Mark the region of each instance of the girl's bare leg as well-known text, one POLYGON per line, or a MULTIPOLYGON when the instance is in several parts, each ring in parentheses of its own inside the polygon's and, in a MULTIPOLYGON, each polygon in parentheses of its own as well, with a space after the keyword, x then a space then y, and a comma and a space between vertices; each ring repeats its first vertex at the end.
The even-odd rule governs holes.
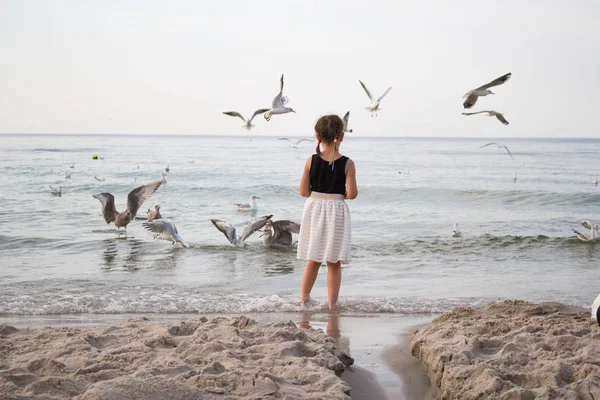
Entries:
POLYGON ((321 264, 322 263, 308 260, 303 274, 301 288, 301 300, 306 304, 310 299, 310 294, 317 277, 318 273, 321 264))
POLYGON ((328 297, 328 301, 329 309, 332 310, 336 309, 338 300, 341 283, 341 262, 339 261, 336 263, 327 263, 328 269, 327 277, 328 297))

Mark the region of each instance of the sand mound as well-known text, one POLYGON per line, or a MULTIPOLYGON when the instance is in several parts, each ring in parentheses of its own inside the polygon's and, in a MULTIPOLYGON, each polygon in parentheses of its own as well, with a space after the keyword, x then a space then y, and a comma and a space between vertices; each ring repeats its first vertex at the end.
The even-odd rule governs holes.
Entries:
POLYGON ((195 319, 173 324, 151 322, 145 318, 136 318, 110 327, 19 329, 4 325, 0 327, 0 398, 5 399, 79 399, 83 400, 152 399, 350 399, 350 389, 339 377, 351 360, 335 348, 334 340, 319 330, 297 328, 293 322, 281 322, 262 325, 244 317, 233 318, 195 319))
POLYGON ((436 319, 429 325, 415 333, 411 341, 411 353, 422 362, 428 371, 438 398, 449 400, 454 399, 544 399, 600 399, 600 330, 586 310, 570 308, 556 303, 539 305, 518 301, 506 301, 502 303, 491 303, 480 309, 461 307, 436 319))

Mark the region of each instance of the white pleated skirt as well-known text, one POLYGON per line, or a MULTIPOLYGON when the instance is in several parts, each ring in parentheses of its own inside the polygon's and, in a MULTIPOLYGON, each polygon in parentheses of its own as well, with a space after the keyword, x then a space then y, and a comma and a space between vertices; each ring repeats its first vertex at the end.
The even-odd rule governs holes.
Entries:
POLYGON ((343 195, 312 192, 310 197, 306 200, 303 211, 297 249, 297 258, 319 262, 328 262, 335 263, 340 261, 344 264, 350 263, 351 258, 350 254, 351 246, 351 223, 349 209, 343 195))

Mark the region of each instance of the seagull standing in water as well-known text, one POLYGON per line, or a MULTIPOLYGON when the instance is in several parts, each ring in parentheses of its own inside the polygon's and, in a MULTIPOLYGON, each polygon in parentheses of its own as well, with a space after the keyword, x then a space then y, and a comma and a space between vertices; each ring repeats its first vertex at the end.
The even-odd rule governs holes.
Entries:
POLYGON ((368 106, 364 108, 371 112, 371 117, 373 117, 373 115, 378 116, 377 111, 380 110, 379 105, 383 98, 390 92, 392 88, 390 87, 377 99, 375 100, 372 94, 362 81, 359 80, 359 82, 363 88, 372 103, 368 106))
POLYGON ((514 173, 513 178, 512 178, 514 183, 516 183, 517 179, 517 175, 518 174, 514 173))
POLYGON ((293 148, 297 148, 299 143, 306 141, 309 142, 314 142, 313 140, 307 139, 301 139, 295 142, 292 141, 288 138, 280 138, 277 140, 286 140, 290 143, 290 147, 293 148))
POLYGON ((161 179, 162 184, 167 184, 167 180, 166 179, 167 173, 163 172, 161 174, 162 178, 161 179))
POLYGON ((167 219, 160 219, 158 220, 150 221, 142 223, 145 229, 150 232, 154 233, 154 239, 159 239, 171 241, 174 246, 177 243, 181 243, 183 247, 187 248, 189 247, 187 244, 179 234, 175 225, 171 220, 167 219))
POLYGON ((480 147, 481 148, 483 148, 488 146, 493 145, 499 148, 503 148, 507 151, 511 158, 512 159, 514 159, 511 152, 510 151, 506 146, 495 142, 491 142, 485 145, 480 147))
POLYGON ((62 195, 62 187, 60 186, 57 187, 49 186, 50 188, 50 193, 54 196, 61 197, 62 195))
POLYGON ((298 234, 300 230, 301 225, 292 221, 286 220, 273 221, 269 218, 264 225, 263 236, 262 234, 264 247, 269 248, 273 248, 284 249, 293 246, 292 233, 298 234))
POLYGON ((114 196, 107 192, 91 195, 102 203, 102 213, 107 224, 114 223, 120 236, 121 232, 120 229, 122 226, 125 230, 125 235, 127 235, 126 227, 135 217, 139 209, 145 200, 147 200, 158 188, 163 183, 159 180, 145 185, 140 186, 130 192, 127 199, 127 207, 125 211, 120 213, 116 210, 115 205, 114 196))
POLYGON ((65 174, 65 178, 66 180, 70 180, 71 178, 71 172, 67 171, 65 174))
POLYGON ((283 95, 284 80, 284 76, 282 73, 280 80, 280 91, 278 95, 273 99, 271 109, 265 112, 264 117, 268 122, 271 119, 272 115, 279 114, 283 114, 291 112, 296 112, 291 108, 285 106, 288 102, 288 98, 283 95))
POLYGON ((502 114, 496 111, 492 110, 484 110, 486 111, 481 111, 469 113, 463 112, 462 115, 473 115, 477 114, 486 113, 491 117, 496 117, 501 123, 505 125, 509 125, 509 123, 502 114))
POLYGON ((598 180, 597 177, 592 177, 591 180, 592 180, 592 184, 594 184, 597 188, 598 184, 598 180))
POLYGON ((344 126, 344 132, 347 133, 352 133, 353 131, 352 129, 348 129, 348 124, 350 111, 348 111, 344 116, 342 120, 343 120, 344 126))
POLYGON ((249 204, 236 203, 237 209, 239 211, 256 211, 257 209, 256 199, 260 199, 260 197, 253 195, 250 197, 250 201, 249 204))
POLYGON ((590 230, 590 234, 584 234, 579 232, 574 229, 573 230, 577 237, 579 239, 586 242, 594 241, 597 239, 598 225, 592 225, 589 221, 585 220, 584 220, 580 222, 586 229, 590 230))
POLYGON ((273 215, 268 215, 258 218, 258 219, 247 224, 243 231, 241 236, 237 236, 235 227, 229 223, 221 220, 215 219, 211 219, 211 221, 218 230, 224 234, 231 244, 237 247, 244 247, 246 239, 255 232, 261 229, 265 224, 273 215))
POLYGON ((253 119, 258 115, 262 114, 270 110, 268 109, 270 108, 263 108, 265 109, 260 109, 256 110, 250 119, 248 120, 242 115, 240 113, 235 111, 231 111, 223 112, 223 114, 234 117, 238 117, 244 121, 244 125, 241 126, 248 131, 250 131, 255 125, 252 124, 253 119))
POLYGON ((459 230, 458 223, 459 222, 455 222, 454 224, 453 235, 451 235, 455 238, 462 237, 462 232, 459 230))
POLYGON ((149 208, 147 212, 147 217, 148 221, 154 221, 152 220, 162 219, 162 215, 160 213, 160 205, 158 204, 156 204, 154 210, 153 210, 149 208))
POLYGON ((490 94, 495 94, 490 90, 490 88, 501 85, 507 81, 511 76, 510 72, 490 82, 475 89, 469 91, 462 97, 466 99, 463 104, 464 108, 467 109, 473 107, 477 101, 479 96, 486 96, 490 94))

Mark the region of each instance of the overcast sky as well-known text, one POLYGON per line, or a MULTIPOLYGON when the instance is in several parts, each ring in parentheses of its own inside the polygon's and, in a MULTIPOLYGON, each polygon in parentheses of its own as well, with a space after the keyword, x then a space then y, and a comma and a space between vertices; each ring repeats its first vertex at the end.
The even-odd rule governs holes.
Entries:
POLYGON ((222 111, 235 110, 249 116, 257 108, 269 107, 279 88, 279 75, 285 73, 285 92, 297 114, 275 115, 269 123, 257 116, 254 135, 312 135, 315 121, 322 114, 351 112, 350 126, 358 136, 421 136, 600 137, 598 75, 600 68, 600 2, 595 0, 417 1, 303 1, 299 0, 281 1, 44 1, 0 0, 0 133, 246 134, 241 120, 223 115, 222 111), (463 93, 508 72, 513 74, 508 83, 494 89, 496 95, 481 98, 472 110, 493 109, 504 113, 511 125, 503 126, 494 117, 461 115, 463 93), (378 119, 364 109, 369 100, 357 81, 361 79, 377 97, 390 85, 392 90, 382 103, 378 119))

